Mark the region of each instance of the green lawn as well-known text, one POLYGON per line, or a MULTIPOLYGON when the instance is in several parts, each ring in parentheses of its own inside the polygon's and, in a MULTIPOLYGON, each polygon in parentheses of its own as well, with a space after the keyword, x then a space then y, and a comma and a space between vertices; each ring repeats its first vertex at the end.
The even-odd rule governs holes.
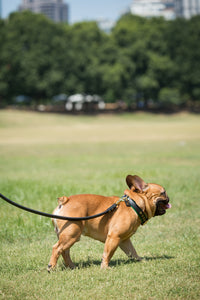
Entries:
POLYGON ((65 194, 91 193, 122 196, 126 187, 125 180, 126 174, 137 174, 146 181, 159 183, 165 187, 171 199, 172 209, 168 211, 165 216, 154 218, 146 225, 140 228, 132 240, 139 255, 145 258, 141 263, 129 260, 121 250, 117 250, 111 261, 111 270, 100 270, 100 264, 104 245, 97 241, 84 237, 72 247, 71 256, 77 267, 74 271, 64 268, 61 257, 55 271, 50 274, 46 271, 53 245, 57 239, 50 219, 30 214, 11 206, 0 199, 0 299, 143 299, 200 299, 199 285, 200 281, 200 257, 199 253, 200 239, 200 183, 200 116, 188 114, 167 115, 139 114, 103 115, 94 117, 45 114, 7 110, 0 110, 0 192, 12 200, 29 207, 51 213, 57 204, 56 198, 65 194))

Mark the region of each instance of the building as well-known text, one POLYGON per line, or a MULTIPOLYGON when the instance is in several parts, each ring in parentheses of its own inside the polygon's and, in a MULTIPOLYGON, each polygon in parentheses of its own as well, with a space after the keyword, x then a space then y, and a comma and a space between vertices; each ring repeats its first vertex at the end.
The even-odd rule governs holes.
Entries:
POLYGON ((175 17, 174 4, 174 0, 134 0, 131 5, 130 8, 130 12, 133 14, 148 18, 155 17, 163 17, 168 20, 174 19, 175 17))
POLYGON ((39 13, 43 14, 55 22, 67 22, 69 18, 68 17, 69 9, 67 4, 62 1, 64 0, 23 0, 23 5, 22 3, 19 7, 19 11, 28 10, 29 10, 35 13, 39 13))
POLYGON ((0 20, 2 17, 2 0, 0 0, 0 20))
POLYGON ((200 0, 175 0, 175 8, 176 16, 179 17, 183 17, 188 19, 195 15, 196 15, 200 14, 200 0))

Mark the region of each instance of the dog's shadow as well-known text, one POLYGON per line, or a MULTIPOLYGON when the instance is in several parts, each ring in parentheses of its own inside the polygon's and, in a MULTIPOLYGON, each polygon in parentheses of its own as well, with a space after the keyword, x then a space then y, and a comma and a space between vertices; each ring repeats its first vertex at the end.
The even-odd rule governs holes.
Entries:
MULTIPOLYGON (((162 256, 146 257, 148 256, 140 257, 143 259, 140 261, 138 261, 134 259, 121 259, 111 260, 109 264, 110 267, 114 267, 122 265, 129 265, 129 264, 145 262, 156 260, 167 260, 174 259, 174 257, 173 256, 163 255, 162 256)), ((77 269, 81 269, 88 268, 94 266, 99 266, 101 265, 101 261, 99 260, 90 260, 89 258, 87 259, 89 260, 78 263, 75 264, 75 265, 77 269)), ((68 268, 64 265, 64 261, 62 265, 62 270, 66 270, 68 268)))

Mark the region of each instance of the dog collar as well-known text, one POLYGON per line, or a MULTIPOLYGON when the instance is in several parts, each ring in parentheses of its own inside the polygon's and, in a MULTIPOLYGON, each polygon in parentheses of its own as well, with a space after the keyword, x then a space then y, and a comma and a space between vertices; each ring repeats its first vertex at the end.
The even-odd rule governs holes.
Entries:
POLYGON ((128 196, 126 195, 125 194, 122 198, 125 203, 127 207, 132 207, 132 209, 136 212, 139 217, 141 221, 141 225, 143 225, 148 221, 148 217, 146 215, 142 210, 136 203, 135 201, 128 196))

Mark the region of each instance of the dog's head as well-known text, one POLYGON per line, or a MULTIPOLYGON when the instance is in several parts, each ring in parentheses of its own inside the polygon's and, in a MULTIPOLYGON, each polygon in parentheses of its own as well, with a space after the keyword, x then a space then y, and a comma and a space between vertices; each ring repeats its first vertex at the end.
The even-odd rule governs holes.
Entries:
POLYGON ((169 198, 164 188, 160 185, 152 183, 145 183, 140 177, 136 175, 132 176, 133 175, 128 175, 126 178, 127 185, 129 186, 130 190, 130 197, 132 196, 134 201, 134 193, 136 193, 148 202, 148 206, 146 202, 146 209, 148 213, 148 215, 157 216, 165 214, 167 209, 171 208, 171 204, 169 202, 169 198), (151 210, 150 214, 149 210, 151 210))

